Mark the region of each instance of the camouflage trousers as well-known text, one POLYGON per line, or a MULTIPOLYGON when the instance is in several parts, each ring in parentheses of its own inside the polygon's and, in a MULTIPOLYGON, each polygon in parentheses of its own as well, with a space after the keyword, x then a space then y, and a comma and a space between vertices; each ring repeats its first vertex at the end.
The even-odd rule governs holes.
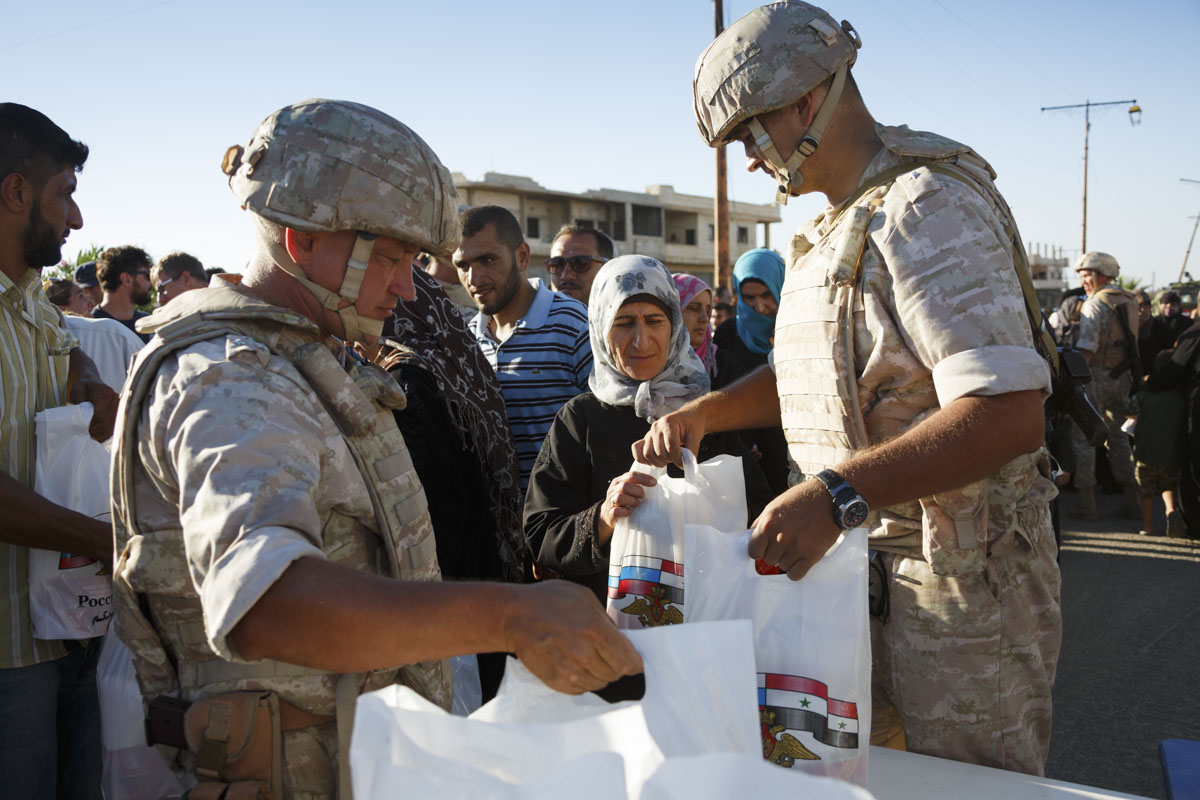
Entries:
POLYGON ((336 723, 331 722, 320 725, 283 733, 283 779, 284 797, 288 800, 336 800, 338 788, 338 740, 336 723))
MULTIPOLYGON (((1113 477, 1124 486, 1133 484, 1133 459, 1128 436, 1121 430, 1128 402, 1131 378, 1128 372, 1115 380, 1098 370, 1093 376, 1092 382, 1085 387, 1087 395, 1106 423, 1108 430, 1107 451, 1113 477)), ((1072 445, 1075 456, 1074 486, 1078 489, 1095 488, 1095 449, 1087 443, 1078 427, 1071 424, 1072 445)))
POLYGON ((1019 532, 1004 551, 991 554, 982 573, 956 577, 935 575, 924 560, 885 552, 890 609, 883 626, 873 625, 874 686, 882 686, 900 716, 909 751, 976 764, 1042 776, 1050 742, 1052 711, 1051 693, 1061 642, 1060 578, 1049 511, 1045 506, 1028 510, 1027 519, 1018 519, 1019 532))

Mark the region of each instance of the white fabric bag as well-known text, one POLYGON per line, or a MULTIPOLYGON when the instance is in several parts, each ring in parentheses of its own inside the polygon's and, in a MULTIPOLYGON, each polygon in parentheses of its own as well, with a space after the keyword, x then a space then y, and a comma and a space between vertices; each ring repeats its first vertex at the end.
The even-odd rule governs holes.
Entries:
POLYGON ((451 798, 566 797, 608 799, 643 797, 642 786, 665 760, 715 753, 731 753, 759 759, 760 744, 755 716, 751 626, 743 620, 627 632, 645 663, 646 691, 642 700, 609 704, 591 693, 573 697, 550 690, 515 660, 510 659, 497 697, 466 719, 455 716, 426 701, 407 687, 393 686, 358 698, 350 755, 355 800, 382 800, 399 796, 451 798))
POLYGON ((871 714, 870 695, 871 661, 867 603, 867 537, 865 527, 846 532, 801 581, 792 581, 785 575, 760 575, 747 555, 749 532, 726 533, 707 526, 689 525, 686 533, 689 570, 689 623, 715 619, 746 618, 753 620, 763 758, 783 766, 866 785, 871 714))
MULTIPOLYGON (((88 430, 93 411, 92 403, 48 408, 35 415, 36 453, 34 490, 48 500, 87 516, 106 521, 110 520, 110 455, 107 448, 90 437, 88 430)), ((103 573, 104 565, 86 556, 29 548, 30 612, 33 636, 40 639, 81 639, 104 635, 112 615, 111 577, 103 573)))
POLYGON ((655 477, 658 485, 646 488, 646 497, 630 516, 617 519, 610 548, 607 612, 620 629, 633 629, 680 623, 686 619, 684 560, 684 526, 690 523, 711 525, 721 530, 743 530, 747 516, 744 476, 740 457, 722 455, 698 465, 694 455, 685 449, 683 453, 683 478, 668 477, 667 469, 636 463, 631 469, 655 477))

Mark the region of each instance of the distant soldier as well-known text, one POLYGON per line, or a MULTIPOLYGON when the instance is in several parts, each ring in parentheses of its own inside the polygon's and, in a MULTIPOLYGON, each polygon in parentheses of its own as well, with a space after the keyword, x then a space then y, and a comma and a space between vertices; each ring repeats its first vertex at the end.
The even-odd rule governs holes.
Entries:
MULTIPOLYGON (((993 183, 994 172, 971 148, 934 134, 880 125, 871 117, 849 71, 861 42, 853 27, 804 2, 780 2, 757 9, 727 28, 699 59, 694 82, 694 107, 702 135, 711 146, 742 141, 750 172, 761 168, 775 180, 779 201, 807 192, 822 192, 830 203, 821 215, 791 238, 770 363, 723 391, 707 395, 656 421, 634 455, 655 464, 676 460, 708 431, 783 424, 797 481, 754 522, 748 554, 801 579, 844 530, 866 524, 881 560, 890 601, 874 651, 881 681, 897 707, 911 751, 1040 775, 1044 768, 1051 728, 1051 693, 1060 643, 1059 574, 1048 502, 1055 494, 1042 441, 1051 373, 1035 346, 1029 302, 1022 297, 1028 262, 1010 211, 993 183)), ((1039 341, 1049 342, 1037 316, 1039 341)))
POLYGON ((479 652, 512 652, 552 687, 577 694, 639 669, 638 657, 586 589, 558 581, 535 586, 461 582, 442 584, 426 498, 392 411, 406 402, 394 378, 355 357, 344 342, 374 342, 400 299, 414 300, 412 264, 419 251, 446 254, 455 247, 457 197, 448 172, 427 144, 403 124, 368 106, 316 99, 282 109, 262 122, 247 145, 230 148, 222 165, 240 205, 252 211, 259 241, 241 285, 228 283, 184 293, 142 323, 156 337, 140 354, 124 390, 114 452, 115 599, 119 633, 132 652, 154 742, 171 746, 174 765, 205 782, 190 797, 349 798, 348 745, 356 696, 399 681, 446 708, 451 690, 448 656, 479 652))
MULTIPOLYGON (((1122 487, 1124 495, 1122 513, 1131 518, 1140 518, 1140 503, 1133 471, 1133 458, 1128 437, 1120 428, 1125 421, 1131 388, 1142 375, 1137 339, 1139 313, 1137 297, 1113 283, 1119 274, 1119 264, 1113 256, 1100 252, 1088 252, 1079 257, 1074 266, 1087 293, 1087 299, 1081 307, 1075 347, 1080 350, 1092 371, 1092 381, 1084 388, 1093 405, 1105 420, 1108 428, 1106 447, 1113 477, 1122 487)), ((1072 426, 1073 447, 1075 454, 1074 484, 1080 495, 1079 514, 1081 519, 1094 521, 1099 518, 1095 500, 1095 448, 1090 445, 1076 426, 1072 426)))

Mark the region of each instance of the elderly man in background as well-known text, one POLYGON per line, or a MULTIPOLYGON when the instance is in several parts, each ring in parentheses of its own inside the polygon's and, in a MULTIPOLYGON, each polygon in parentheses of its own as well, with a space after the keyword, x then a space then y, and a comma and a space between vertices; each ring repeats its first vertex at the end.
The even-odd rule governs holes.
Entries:
POLYGON ((159 306, 165 305, 184 292, 208 287, 209 278, 201 261, 192 255, 177 251, 164 256, 152 267, 150 278, 156 292, 159 306))
POLYGON ((599 230, 577 224, 569 224, 562 227, 556 234, 552 244, 550 256, 545 262, 553 290, 564 293, 577 300, 587 307, 593 282, 600 267, 614 256, 613 240, 599 230))

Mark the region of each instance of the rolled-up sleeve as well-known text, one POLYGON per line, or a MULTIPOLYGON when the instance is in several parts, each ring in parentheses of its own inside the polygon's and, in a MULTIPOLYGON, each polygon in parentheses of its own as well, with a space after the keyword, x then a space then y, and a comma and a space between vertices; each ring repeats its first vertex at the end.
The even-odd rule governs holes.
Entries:
POLYGON ((188 364, 193 355, 183 354, 172 392, 177 401, 157 421, 178 488, 180 520, 188 574, 203 607, 205 634, 211 648, 224 659, 240 660, 227 638, 234 627, 294 561, 306 557, 324 558, 317 498, 332 424, 309 388, 290 377, 291 367, 278 358, 252 355, 214 363, 188 364))
POLYGON ((1013 262, 1011 245, 996 214, 975 190, 951 179, 944 179, 937 190, 923 195, 905 209, 884 241, 877 243, 893 280, 896 322, 907 346, 931 373, 941 407, 963 396, 987 396, 1034 389, 1048 396, 1050 389, 1050 369, 1034 347, 1023 295, 1013 262))

